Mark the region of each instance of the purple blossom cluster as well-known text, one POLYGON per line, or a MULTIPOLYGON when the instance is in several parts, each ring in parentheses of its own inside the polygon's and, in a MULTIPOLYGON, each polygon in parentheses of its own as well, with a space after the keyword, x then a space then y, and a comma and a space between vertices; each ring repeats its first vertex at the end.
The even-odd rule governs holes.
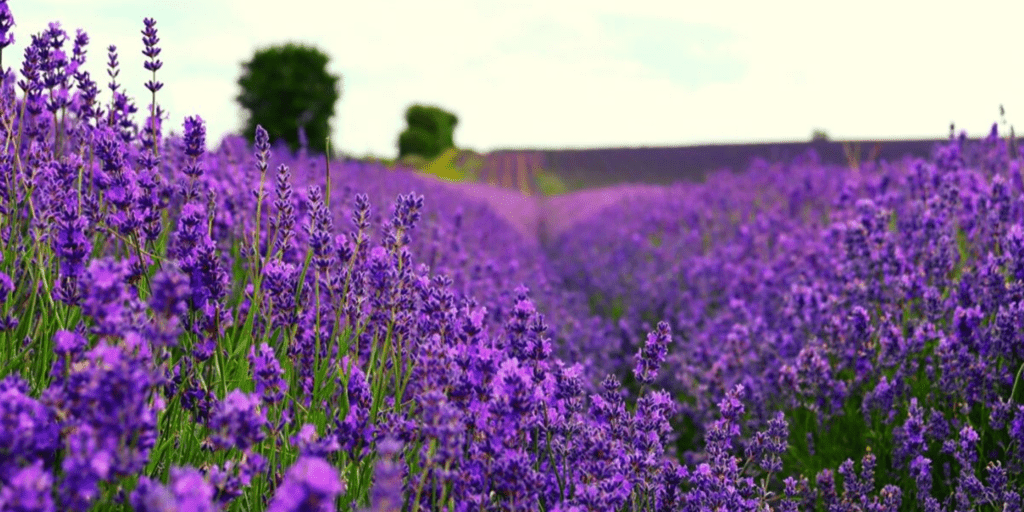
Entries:
MULTIPOLYGON (((936 148, 933 158, 863 166, 858 170, 820 165, 813 152, 788 164, 755 163, 745 175, 717 174, 700 186, 678 184, 657 195, 623 201, 573 225, 550 244, 553 259, 569 287, 589 295, 596 308, 635 336, 663 318, 675 333, 659 384, 674 395, 682 408, 676 425, 705 425, 683 447, 682 460, 705 461, 714 456, 699 440, 713 434, 716 402, 725 399, 736 385, 751 391, 744 401, 753 425, 768 425, 781 409, 792 426, 782 466, 786 472, 800 471, 818 491, 817 506, 843 501, 835 471, 871 455, 873 484, 848 487, 846 493, 880 492, 877 503, 917 503, 923 510, 948 510, 984 506, 1020 510, 1024 475, 1018 446, 1021 432, 1011 422, 1022 409, 1021 376, 1024 365, 1018 313, 1024 288, 1019 264, 1024 201, 1020 159, 1011 156, 995 125, 985 139, 970 143, 963 134, 936 148)), ((746 441, 746 449, 757 453, 757 436, 746 441)))
MULTIPOLYGON (((0 510, 491 510, 556 511, 613 510, 1021 510, 1024 475, 1024 188, 1018 159, 994 130, 978 143, 955 137, 932 157, 846 169, 823 166, 812 154, 788 164, 755 163, 745 175, 715 174, 706 184, 562 197, 557 209, 608 197, 605 208, 557 226, 538 241, 476 192, 466 193, 405 170, 357 162, 331 162, 272 143, 263 128, 208 150, 202 117, 184 118, 182 137, 164 137, 157 98, 160 43, 155 20, 146 18, 142 35, 151 102, 147 119, 137 125, 134 102, 119 90, 117 48, 108 48, 109 103, 102 103, 84 65, 89 37, 79 30, 67 57, 68 35, 57 22, 32 38, 17 85, 3 73, 0 114, 0 485, 0 510)), ((6 0, 0 0, 0 51, 14 26, 6 0)))

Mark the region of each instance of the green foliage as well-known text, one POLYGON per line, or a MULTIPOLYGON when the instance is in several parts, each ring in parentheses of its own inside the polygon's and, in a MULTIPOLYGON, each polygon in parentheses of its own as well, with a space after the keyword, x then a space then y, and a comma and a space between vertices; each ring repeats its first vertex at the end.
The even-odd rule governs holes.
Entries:
POLYGON ((417 169, 417 170, 422 169, 430 162, 424 157, 418 154, 409 154, 395 161, 395 166, 411 167, 417 169))
POLYGON ((426 173, 447 181, 458 182, 466 181, 466 173, 454 164, 459 153, 457 148, 449 148, 445 150, 436 158, 427 163, 421 170, 426 173))
POLYGON ((454 165, 463 172, 466 180, 473 182, 479 181, 480 171, 483 167, 484 163, 484 157, 471 150, 460 150, 454 165))
POLYGON ((535 173, 535 179, 537 187, 541 195, 548 196, 564 194, 569 192, 569 187, 558 175, 544 170, 537 170, 535 173))
POLYGON ((829 141, 830 138, 826 130, 818 128, 815 128, 812 132, 812 138, 811 136, 812 141, 829 141))
POLYGON ((405 118, 409 127, 422 129, 427 132, 436 134, 441 128, 439 119, 435 111, 421 105, 412 105, 407 110, 405 118))
POLYGON ((327 151, 327 140, 331 133, 329 123, 335 112, 335 104, 340 97, 339 84, 341 78, 326 71, 329 57, 316 48, 289 43, 282 46, 274 46, 256 51, 250 61, 243 63, 243 73, 237 82, 242 91, 235 99, 249 114, 244 129, 244 136, 252 137, 257 124, 263 126, 268 132, 272 140, 283 139, 294 152, 299 148, 299 128, 303 127, 307 135, 309 149, 323 153, 327 151))
POLYGON ((438 107, 414 104, 407 109, 405 116, 408 126, 400 135, 398 140, 399 158, 412 154, 418 154, 430 159, 437 157, 446 149, 454 147, 453 135, 454 129, 458 122, 457 116, 438 107))
POLYGON ((431 133, 422 128, 410 126, 399 135, 399 159, 414 155, 422 156, 427 159, 433 158, 437 154, 436 145, 436 137, 431 133))

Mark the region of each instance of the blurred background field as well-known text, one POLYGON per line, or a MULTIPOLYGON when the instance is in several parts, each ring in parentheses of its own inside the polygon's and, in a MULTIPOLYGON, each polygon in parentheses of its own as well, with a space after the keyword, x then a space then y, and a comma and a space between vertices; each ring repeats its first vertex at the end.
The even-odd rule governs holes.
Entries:
POLYGON ((368 164, 385 163, 385 169, 406 169, 437 178, 442 185, 488 204, 520 233, 544 245, 606 208, 634 198, 653 197, 663 194, 665 185, 703 182, 713 172, 756 172, 756 163, 779 162, 795 165, 808 163, 856 168, 897 162, 905 158, 931 158, 937 146, 948 141, 934 140, 847 141, 816 140, 801 142, 660 147, 606 148, 551 150, 509 149, 480 154, 471 150, 450 148, 431 161, 414 155, 400 160, 361 159, 368 164))
POLYGON ((500 149, 484 154, 453 148, 434 160, 410 159, 404 163, 423 172, 452 182, 477 182, 518 190, 525 194, 546 196, 625 183, 666 185, 678 182, 702 182, 709 173, 721 170, 737 172, 747 169, 756 158, 772 162, 791 161, 813 151, 824 165, 860 165, 865 163, 885 161, 894 162, 906 156, 928 158, 936 145, 945 141, 938 139, 915 140, 813 141, 661 147, 620 147, 552 150, 518 149, 500 149))

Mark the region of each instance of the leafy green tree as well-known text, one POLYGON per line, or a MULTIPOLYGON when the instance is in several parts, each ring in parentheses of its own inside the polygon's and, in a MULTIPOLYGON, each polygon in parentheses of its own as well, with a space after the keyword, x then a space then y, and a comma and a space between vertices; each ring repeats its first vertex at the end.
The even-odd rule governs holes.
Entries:
POLYGON ((251 136, 255 133, 256 125, 262 125, 268 132, 272 140, 283 139, 293 151, 299 149, 299 127, 304 129, 310 150, 325 152, 330 131, 329 123, 335 112, 335 104, 340 97, 340 77, 327 72, 328 56, 316 48, 288 43, 258 50, 248 62, 243 63, 243 73, 237 82, 242 91, 235 99, 249 114, 244 127, 244 134, 251 136))
POLYGON ((410 155, 417 155, 429 158, 433 158, 439 153, 434 134, 422 128, 410 126, 400 134, 398 143, 399 145, 399 157, 400 159, 410 155))
POLYGON ((453 136, 454 129, 458 122, 457 116, 438 107, 415 104, 407 109, 405 116, 408 126, 399 136, 398 142, 399 158, 414 154, 430 159, 434 158, 446 149, 454 147, 453 136))

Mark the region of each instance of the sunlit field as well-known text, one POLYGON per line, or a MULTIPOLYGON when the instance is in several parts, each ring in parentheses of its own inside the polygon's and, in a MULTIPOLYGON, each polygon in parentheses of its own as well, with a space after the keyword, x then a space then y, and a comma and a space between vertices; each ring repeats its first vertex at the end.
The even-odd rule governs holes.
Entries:
MULTIPOLYGON (((0 119, 0 511, 561 511, 1021 511, 1024 474, 1024 183, 1016 143, 996 130, 976 141, 962 134, 936 147, 931 158, 824 166, 812 152, 794 161, 756 162, 742 173, 712 173, 702 184, 629 185, 567 193, 564 185, 541 185, 520 170, 542 168, 538 161, 522 159, 508 183, 456 174, 441 180, 397 165, 330 158, 274 143, 262 128, 208 148, 203 112, 172 121, 161 115, 157 23, 139 20, 151 96, 128 99, 117 82, 118 54, 140 48, 93 48, 86 33, 68 34, 62 26, 20 27, 16 37, 32 39, 22 58, 4 52, 0 119)), ((10 43, 12 17, 5 0, 0 0, 0 51, 10 43)))

